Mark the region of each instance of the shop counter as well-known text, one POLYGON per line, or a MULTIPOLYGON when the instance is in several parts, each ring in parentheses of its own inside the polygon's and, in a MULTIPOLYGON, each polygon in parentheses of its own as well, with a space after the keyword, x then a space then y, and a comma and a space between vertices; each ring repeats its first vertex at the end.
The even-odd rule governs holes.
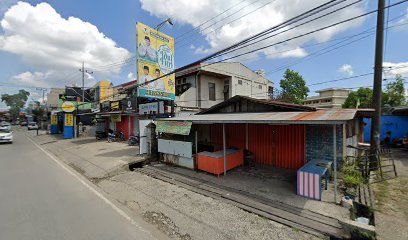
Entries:
POLYGON ((332 161, 316 160, 312 160, 307 163, 297 171, 297 194, 312 199, 321 200, 322 194, 322 176, 325 180, 325 188, 327 191, 327 187, 329 171, 331 169, 332 161))
MULTIPOLYGON (((224 150, 213 152, 202 152, 198 153, 198 164, 197 169, 211 173, 212 173, 218 176, 224 172, 224 150)), ((226 162, 226 171, 243 165, 244 155, 243 150, 227 149, 226 152, 227 157, 226 162)))

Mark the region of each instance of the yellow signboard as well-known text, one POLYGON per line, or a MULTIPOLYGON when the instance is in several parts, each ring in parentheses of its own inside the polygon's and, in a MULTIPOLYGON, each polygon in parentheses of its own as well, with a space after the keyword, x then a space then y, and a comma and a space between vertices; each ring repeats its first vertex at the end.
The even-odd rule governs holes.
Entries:
POLYGON ((74 121, 73 120, 73 114, 65 114, 65 126, 73 126, 74 121))
MULTIPOLYGON (((145 83, 171 72, 175 70, 174 55, 174 39, 142 23, 138 22, 137 25, 137 50, 138 56, 137 61, 138 83, 145 83)), ((175 100, 175 74, 172 74, 161 78, 145 85, 139 87, 139 97, 147 97, 170 100, 175 100)))
POLYGON ((51 118, 51 125, 57 125, 58 123, 58 116, 56 115, 52 115, 51 118))
POLYGON ((120 102, 118 101, 113 101, 109 103, 111 104, 110 105, 111 111, 117 111, 121 110, 120 107, 120 102))
POLYGON ((111 115, 111 121, 114 122, 121 122, 121 115, 119 114, 113 114, 115 115, 111 115))
POLYGON ((63 103, 61 107, 64 112, 71 112, 75 111, 75 104, 72 102, 67 101, 63 102, 63 103))

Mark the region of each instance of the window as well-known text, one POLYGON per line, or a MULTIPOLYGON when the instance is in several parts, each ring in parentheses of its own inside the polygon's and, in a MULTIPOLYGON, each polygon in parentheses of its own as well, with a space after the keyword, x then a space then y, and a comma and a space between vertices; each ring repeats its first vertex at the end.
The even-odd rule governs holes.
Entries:
POLYGON ((242 85, 242 80, 238 80, 238 85, 242 85))
POLYGON ((183 83, 186 83, 186 78, 183 78, 183 83))
POLYGON ((215 98, 215 83, 208 82, 210 83, 208 83, 209 93, 209 100, 213 101, 217 100, 215 98))

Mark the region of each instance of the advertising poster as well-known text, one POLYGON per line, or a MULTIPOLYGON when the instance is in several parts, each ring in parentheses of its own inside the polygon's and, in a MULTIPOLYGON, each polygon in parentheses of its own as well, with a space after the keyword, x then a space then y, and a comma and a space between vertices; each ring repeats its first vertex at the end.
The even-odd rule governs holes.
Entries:
POLYGON ((73 126, 73 114, 65 114, 65 126, 68 127, 73 126))
MULTIPOLYGON (((144 83, 174 71, 175 67, 174 60, 174 39, 154 29, 149 27, 142 23, 138 22, 136 26, 137 38, 137 63, 138 83, 144 83)), ((171 75, 161 78, 151 83, 139 87, 138 97, 154 98, 158 99, 173 100, 175 99, 175 74, 171 74, 171 75)))
POLYGON ((51 125, 58 125, 58 116, 56 115, 51 115, 51 125))

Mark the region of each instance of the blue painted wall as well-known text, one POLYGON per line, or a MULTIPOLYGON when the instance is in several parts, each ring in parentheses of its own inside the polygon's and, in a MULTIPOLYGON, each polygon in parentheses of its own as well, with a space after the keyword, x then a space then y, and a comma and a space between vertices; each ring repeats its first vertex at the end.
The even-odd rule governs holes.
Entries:
MULTIPOLYGON (((380 140, 383 141, 386 135, 386 131, 391 131, 391 140, 404 137, 408 132, 408 116, 393 116, 389 115, 391 116, 382 116, 381 118, 380 133, 380 140)), ((364 128, 364 142, 370 142, 371 123, 371 119, 365 118, 364 119, 364 123, 366 123, 365 127, 364 128)))
POLYGON ((51 125, 51 129, 49 130, 51 130, 51 134, 58 134, 59 132, 59 130, 58 125, 51 125))

